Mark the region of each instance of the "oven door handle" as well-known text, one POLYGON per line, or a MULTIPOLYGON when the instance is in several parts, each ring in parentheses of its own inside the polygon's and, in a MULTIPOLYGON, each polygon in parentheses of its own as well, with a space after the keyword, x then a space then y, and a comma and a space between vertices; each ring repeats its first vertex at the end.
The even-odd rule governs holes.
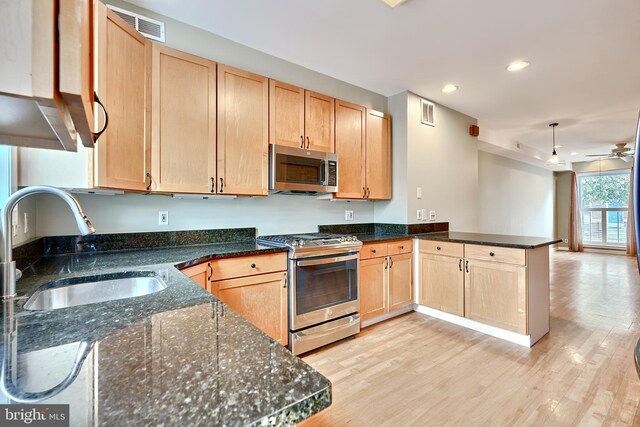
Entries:
POLYGON ((315 339, 330 335, 339 330, 354 324, 356 323, 360 323, 360 318, 357 314, 355 315, 351 315, 347 318, 348 322, 340 324, 322 331, 309 334, 304 331, 298 332, 294 332, 294 339, 300 341, 306 338, 311 338, 315 339))
POLYGON ((304 267, 307 266, 321 265, 326 264, 351 260, 358 259, 360 254, 354 254, 352 255, 341 256, 315 259, 300 260, 296 262, 296 266, 304 267))

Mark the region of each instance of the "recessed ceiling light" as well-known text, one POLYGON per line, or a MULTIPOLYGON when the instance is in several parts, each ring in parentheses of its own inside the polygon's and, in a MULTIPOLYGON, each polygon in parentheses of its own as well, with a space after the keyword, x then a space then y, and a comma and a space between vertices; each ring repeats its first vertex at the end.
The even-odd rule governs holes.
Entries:
POLYGON ((563 146, 561 145, 556 144, 555 147, 558 148, 563 148, 563 146))
POLYGON ((447 84, 442 88, 442 92, 445 93, 451 93, 456 91, 460 88, 456 85, 452 84, 447 84))
POLYGON ((383 0, 387 5, 393 8, 405 2, 407 0, 383 0))
POLYGON ((511 63, 506 67, 506 70, 512 72, 516 72, 521 70, 527 67, 530 63, 527 61, 515 61, 511 63))
POLYGON ((580 154, 577 152, 571 152, 570 155, 573 156, 580 154))

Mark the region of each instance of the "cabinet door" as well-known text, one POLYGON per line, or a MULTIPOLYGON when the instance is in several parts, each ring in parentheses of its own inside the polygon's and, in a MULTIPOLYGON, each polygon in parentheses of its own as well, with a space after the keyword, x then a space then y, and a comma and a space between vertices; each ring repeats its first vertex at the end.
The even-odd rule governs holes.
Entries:
POLYGON ((368 259, 360 261, 360 310, 361 320, 364 321, 378 316, 386 312, 387 302, 387 293, 385 287, 387 271, 387 262, 385 257, 368 259))
POLYGON ((223 194, 250 195, 268 195, 268 78, 223 65, 218 65, 218 129, 217 152, 218 169, 217 192, 223 194))
POLYGON ((337 100, 335 116, 335 148, 339 158, 338 175, 338 191, 335 195, 336 198, 363 198, 365 194, 364 190, 364 178, 365 151, 364 146, 365 142, 366 112, 364 107, 337 100))
POLYGON ((288 334, 287 311, 288 306, 287 291, 287 272, 279 272, 216 282, 219 299, 225 303, 238 313, 281 344, 286 346, 288 342, 288 334))
POLYGON ((303 148, 304 140, 304 89, 274 80, 270 80, 269 105, 269 143, 274 144, 299 148, 303 148))
POLYGON ((305 147, 312 150, 335 153, 334 128, 334 111, 335 99, 325 95, 305 90, 305 147))
POLYGON ((207 193, 215 190, 216 164, 216 64, 211 61, 153 43, 152 55, 152 190, 166 192, 195 193, 207 193))
POLYGON ((396 255, 389 257, 390 261, 388 286, 389 290, 389 301, 388 305, 389 311, 394 311, 413 304, 412 279, 412 253, 405 253, 407 254, 396 255))
MULTIPOLYGON (((146 191, 148 186, 148 174, 150 170, 150 131, 149 127, 150 99, 150 74, 151 44, 137 31, 112 11, 108 9, 100 1, 95 2, 97 37, 98 94, 109 115, 108 127, 98 140, 95 166, 96 186, 103 187, 146 191)), ((101 129, 103 125, 103 115, 99 111, 100 123, 96 128, 101 129)))
POLYGON ((459 316, 464 316, 464 286, 463 259, 461 258, 426 254, 420 253, 420 282, 419 303, 432 308, 459 316))
POLYGON ((205 262, 197 265, 181 269, 181 272, 199 285, 204 289, 210 292, 210 282, 212 270, 209 262, 205 262))
POLYGON ((391 199, 391 152, 390 129, 390 117, 381 113, 371 110, 367 110, 366 127, 366 154, 365 158, 366 162, 365 169, 367 193, 367 198, 380 200, 391 199))
POLYGON ((465 309, 466 317, 486 324, 522 334, 527 334, 527 298, 526 267, 522 266, 475 260, 467 260, 468 265, 465 282, 465 309))

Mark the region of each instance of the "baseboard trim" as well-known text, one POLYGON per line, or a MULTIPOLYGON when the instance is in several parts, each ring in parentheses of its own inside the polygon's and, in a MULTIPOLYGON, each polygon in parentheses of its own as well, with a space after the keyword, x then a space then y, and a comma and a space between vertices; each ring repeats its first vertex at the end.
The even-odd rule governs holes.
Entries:
POLYGON ((410 312, 414 310, 414 305, 410 305, 408 306, 389 313, 384 314, 368 320, 361 322, 361 327, 363 328, 389 319, 410 312))
POLYGON ((530 335, 523 335, 491 326, 468 319, 447 313, 424 306, 416 304, 415 309, 416 312, 423 314, 480 332, 526 347, 530 347, 533 345, 530 335))

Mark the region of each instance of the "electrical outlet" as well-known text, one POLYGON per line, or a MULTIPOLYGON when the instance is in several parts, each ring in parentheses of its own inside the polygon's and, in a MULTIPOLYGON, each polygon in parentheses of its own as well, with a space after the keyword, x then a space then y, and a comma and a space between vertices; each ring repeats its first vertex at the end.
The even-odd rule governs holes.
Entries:
POLYGON ((421 187, 417 187, 417 195, 416 193, 417 199, 421 199, 422 197, 422 189, 421 187))
POLYGON ((345 210, 345 220, 348 221, 353 221, 354 219, 354 212, 351 210, 345 210))
POLYGON ((429 214, 429 220, 431 221, 435 221, 436 219, 436 211, 430 211, 429 214))
POLYGON ((566 242, 568 245, 568 239, 565 239, 563 240, 565 244, 566 242))
POLYGON ((421 209, 421 213, 422 219, 423 221, 427 221, 427 210, 425 209, 421 209))
POLYGON ((158 214, 158 225, 168 225, 169 223, 169 212, 167 211, 159 211, 158 214))
POLYGON ((24 212, 24 216, 23 233, 26 234, 29 232, 29 214, 28 212, 24 212))
POLYGON ((423 219, 422 215, 422 211, 423 210, 419 209, 417 211, 417 220, 421 220, 423 219))

